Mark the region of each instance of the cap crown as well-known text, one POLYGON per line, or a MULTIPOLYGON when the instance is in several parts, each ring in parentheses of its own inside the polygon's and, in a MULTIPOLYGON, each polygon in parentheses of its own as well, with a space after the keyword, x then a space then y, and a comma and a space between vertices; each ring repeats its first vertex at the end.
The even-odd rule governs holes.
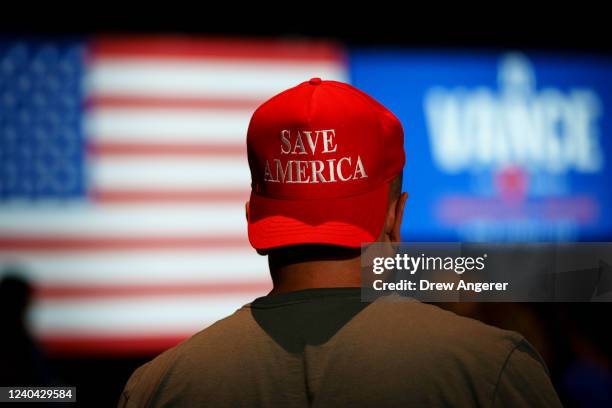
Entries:
POLYGON ((368 193, 402 172, 405 160, 402 126, 398 119, 387 109, 368 95, 347 84, 315 78, 287 90, 273 97, 261 105, 252 116, 247 135, 247 146, 253 193, 270 198, 300 200, 347 197, 368 193))

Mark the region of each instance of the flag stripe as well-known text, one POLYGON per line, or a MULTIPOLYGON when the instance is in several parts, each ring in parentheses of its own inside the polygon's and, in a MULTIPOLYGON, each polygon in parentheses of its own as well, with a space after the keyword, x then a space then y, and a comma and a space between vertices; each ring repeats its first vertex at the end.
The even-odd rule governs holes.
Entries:
MULTIPOLYGON (((233 156, 240 157, 243 161, 246 157, 246 146, 243 144, 192 144, 148 143, 144 144, 111 142, 92 142, 87 145, 89 155, 95 156, 128 156, 132 157, 137 156, 189 156, 202 157, 211 156, 215 157, 226 156, 233 156)), ((100 139, 120 139, 117 137, 100 137, 100 139)))
POLYGON ((194 190, 178 191, 154 191, 150 190, 142 191, 138 191, 109 189, 90 191, 91 198, 103 204, 133 204, 156 203, 212 203, 238 202, 245 203, 249 198, 250 191, 229 190, 231 191, 220 190, 198 191, 194 190))
POLYGON ((125 56, 144 58, 151 57, 162 58, 217 59, 228 60, 236 58, 252 61, 261 60, 271 60, 275 62, 280 62, 285 60, 304 63, 310 63, 314 62, 318 64, 328 62, 337 63, 342 62, 345 57, 340 47, 328 42, 316 42, 311 40, 299 42, 295 40, 285 41, 278 40, 212 39, 189 39, 182 37, 140 37, 134 36, 129 38, 123 37, 108 37, 96 39, 91 45, 89 54, 91 58, 125 56))
POLYGON ((0 251, 57 251, 61 252, 70 251, 128 251, 142 249, 156 250, 165 249, 198 249, 215 251, 220 248, 233 248, 248 247, 248 242, 243 235, 236 236, 170 237, 172 236, 156 237, 151 236, 127 238, 122 236, 99 238, 82 237, 60 238, 53 236, 40 236, 31 238, 27 237, 0 235, 0 251))
POLYGON ((87 93, 93 95, 174 97, 179 93, 185 97, 256 99, 264 100, 286 89, 294 86, 313 77, 344 80, 344 69, 336 63, 324 63, 310 62, 288 63, 280 61, 266 61, 238 60, 234 61, 196 60, 143 59, 130 56, 117 58, 111 57, 99 58, 89 69, 85 84, 87 93))
POLYGON ((112 284, 125 285, 136 285, 144 283, 155 285, 170 284, 174 282, 204 284, 219 282, 230 283, 267 280, 269 276, 266 257, 258 256, 252 248, 248 247, 239 248, 218 248, 213 251, 203 251, 199 249, 183 250, 172 249, 168 250, 157 250, 154 255, 148 250, 135 250, 109 253, 104 251, 54 252, 38 251, 0 252, 0 262, 6 265, 15 265, 28 280, 45 286, 81 285, 92 285, 99 286, 112 284))
POLYGON ((145 157, 104 156, 92 158, 90 162, 90 172, 92 189, 107 190, 149 191, 153 190, 170 191, 234 191, 238 190, 242 191, 251 184, 250 176, 247 162, 237 157, 226 158, 210 157, 203 160, 197 157, 145 157))
MULTIPOLYGON (((68 334, 56 335, 40 333, 38 340, 47 355, 54 357, 61 357, 68 356, 72 357, 81 356, 91 357, 95 356, 102 357, 140 356, 149 357, 174 346, 191 336, 193 332, 189 331, 185 333, 168 333, 160 329, 161 333, 156 334, 127 335, 119 333, 114 333, 106 336, 95 333, 75 335, 68 334)), ((209 324, 203 324, 203 328, 209 324)))
POLYGON ((65 285, 61 286, 37 285, 34 289, 35 296, 39 299, 43 300, 56 299, 99 298, 122 297, 128 296, 137 297, 191 295, 211 295, 243 293, 251 294, 256 293, 264 294, 271 290, 271 282, 263 281, 225 282, 203 283, 183 283, 175 282, 159 285, 147 285, 143 284, 127 285, 65 285))
POLYGON ((101 108, 152 108, 175 109, 203 109, 252 111, 265 101, 261 98, 233 98, 194 96, 186 96, 179 94, 160 97, 153 95, 145 97, 136 95, 113 95, 105 94, 91 96, 86 100, 85 105, 88 109, 101 108))
POLYGON ((38 332, 50 334, 86 334, 95 332, 101 334, 121 333, 138 335, 155 332, 158 327, 163 327, 172 332, 186 333, 198 331, 204 324, 219 319, 230 310, 235 310, 257 297, 266 294, 257 291, 251 292, 226 294, 221 292, 204 296, 198 294, 192 295, 133 297, 133 296, 101 298, 48 299, 35 301, 28 315, 28 320, 38 332))
POLYGON ((109 236, 136 237, 149 235, 156 236, 174 235, 188 237, 199 236, 205 234, 213 237, 219 234, 233 233, 239 235, 246 233, 246 221, 244 211, 244 203, 235 202, 230 204, 216 205, 208 203, 191 205, 162 205, 134 206, 114 205, 97 206, 85 204, 81 205, 68 205, 63 207, 38 205, 35 213, 28 208, 9 206, 0 207, 0 234, 9 234, 15 237, 54 236, 64 238, 74 237, 85 238, 101 238, 109 236))
POLYGON ((88 139, 96 142, 159 143, 190 143, 244 144, 251 112, 247 111, 212 109, 184 109, 180 110, 157 108, 98 108, 87 112, 85 119, 85 127, 88 139))

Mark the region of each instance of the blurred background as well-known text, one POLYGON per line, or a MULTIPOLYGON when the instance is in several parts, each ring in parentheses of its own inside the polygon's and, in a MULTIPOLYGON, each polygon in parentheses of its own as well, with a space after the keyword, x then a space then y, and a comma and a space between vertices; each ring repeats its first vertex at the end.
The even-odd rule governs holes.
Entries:
MULTIPOLYGON (((2 323, 0 385, 63 384, 78 387, 79 400, 89 405, 113 406, 127 378, 136 367, 272 288, 265 261, 248 246, 243 208, 251 186, 245 146, 246 126, 255 107, 277 92, 313 77, 349 82, 378 99, 398 116, 405 128, 407 161, 403 188, 410 193, 402 234, 405 241, 609 241, 612 237, 612 56, 604 26, 580 13, 560 19, 509 13, 506 19, 435 22, 413 16, 397 21, 331 22, 241 24, 182 17, 45 20, 41 25, 18 19, 4 21, 0 45, 0 295, 2 323), (581 39, 576 34, 576 21, 588 22, 581 39)), ((612 401, 612 356, 608 304, 468 304, 442 305, 459 313, 523 333, 545 358, 557 389, 567 406, 604 406, 612 401)))

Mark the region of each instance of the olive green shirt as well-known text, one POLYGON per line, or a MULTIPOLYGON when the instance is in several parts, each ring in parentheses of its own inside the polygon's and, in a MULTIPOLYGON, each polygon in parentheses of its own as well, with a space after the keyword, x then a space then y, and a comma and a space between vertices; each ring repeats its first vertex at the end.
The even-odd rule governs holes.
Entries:
POLYGON ((119 407, 360 407, 437 406, 533 407, 561 405, 540 356, 521 335, 489 326, 475 320, 461 317, 437 307, 395 295, 382 297, 372 303, 361 303, 359 288, 330 288, 306 290, 259 298, 137 369, 129 380, 120 398, 119 407))

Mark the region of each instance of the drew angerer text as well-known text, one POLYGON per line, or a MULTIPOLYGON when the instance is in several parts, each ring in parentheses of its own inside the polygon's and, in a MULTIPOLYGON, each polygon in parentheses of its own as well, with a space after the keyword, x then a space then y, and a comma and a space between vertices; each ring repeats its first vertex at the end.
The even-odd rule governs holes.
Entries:
POLYGON ((417 282, 404 279, 394 282, 385 282, 382 280, 375 280, 373 283, 373 288, 378 291, 449 291, 458 290, 471 291, 479 293, 485 291, 503 291, 507 290, 508 282, 466 282, 462 279, 457 282, 431 282, 425 279, 421 279, 417 282))

